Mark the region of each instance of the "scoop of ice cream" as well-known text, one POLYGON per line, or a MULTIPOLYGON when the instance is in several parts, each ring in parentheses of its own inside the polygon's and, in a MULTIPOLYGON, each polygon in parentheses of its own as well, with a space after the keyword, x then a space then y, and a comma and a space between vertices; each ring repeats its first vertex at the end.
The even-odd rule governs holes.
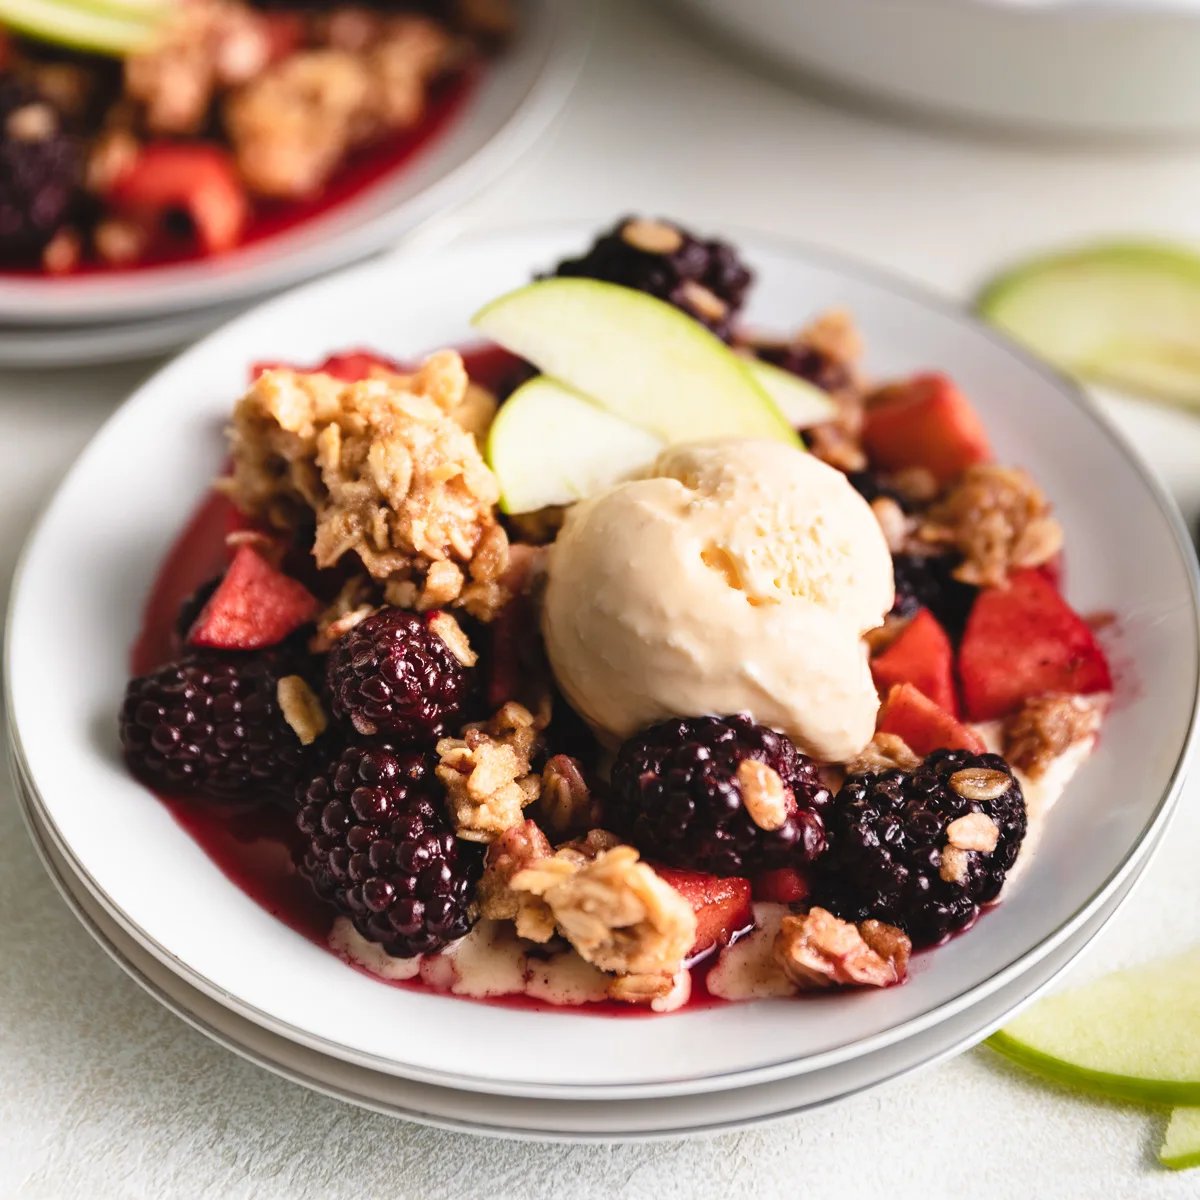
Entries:
POLYGON ((542 626, 551 666, 566 698, 604 736, 618 741, 666 717, 744 713, 789 735, 801 749, 821 759, 840 762, 856 755, 873 735, 878 702, 860 635, 881 623, 893 603, 892 561, 875 516, 842 474, 795 447, 768 440, 724 440, 676 447, 660 456, 646 478, 626 482, 573 507, 550 553, 542 626))

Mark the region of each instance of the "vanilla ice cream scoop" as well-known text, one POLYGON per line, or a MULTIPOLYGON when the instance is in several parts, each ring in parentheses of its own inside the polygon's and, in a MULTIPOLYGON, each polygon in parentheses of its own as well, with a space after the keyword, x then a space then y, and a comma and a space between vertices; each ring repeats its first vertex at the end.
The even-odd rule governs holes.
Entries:
POLYGON ((891 557, 874 514, 842 474, 795 447, 771 440, 723 440, 681 446, 662 453, 647 475, 575 505, 551 550, 542 622, 549 660, 566 699, 606 738, 616 741, 666 717, 750 713, 755 720, 790 735, 800 749, 822 760, 845 761, 859 752, 873 735, 878 702, 861 634, 880 624, 894 602, 891 557))

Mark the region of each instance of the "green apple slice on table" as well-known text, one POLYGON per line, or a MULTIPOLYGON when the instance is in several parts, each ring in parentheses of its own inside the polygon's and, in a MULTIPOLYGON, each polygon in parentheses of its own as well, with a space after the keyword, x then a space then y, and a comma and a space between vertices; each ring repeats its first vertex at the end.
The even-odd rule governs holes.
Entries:
POLYGON ((106 5, 99 0, 87 6, 63 0, 0 0, 0 22, 18 32, 36 40, 89 52, 120 57, 144 49, 153 42, 161 16, 168 11, 168 5, 138 5, 136 0, 123 4, 118 0, 106 5))
POLYGON ((1018 1064, 1054 1080, 1123 1099, 1160 1104, 1200 1106, 1200 946, 1178 956, 1107 976, 1089 985, 1042 999, 989 1040, 989 1045, 1018 1064))
POLYGON ((673 443, 725 436, 766 437, 797 445, 800 439, 743 361, 704 326, 671 305, 639 291, 589 279, 553 278, 527 285, 488 304, 472 320, 477 329, 506 349, 534 363, 542 372, 619 417, 673 443))
POLYGON ((832 420, 838 415, 838 405, 830 395, 815 385, 773 364, 756 359, 745 359, 745 363, 750 373, 771 398, 791 427, 801 430, 832 420))
POLYGON ((1178 1108, 1172 1112, 1163 1144, 1159 1152, 1159 1160, 1170 1168, 1180 1170, 1200 1166, 1200 1108, 1178 1108))
POLYGON ((981 314, 1053 364, 1080 378, 1193 407, 1200 407, 1200 255, 1186 248, 1157 243, 1123 242, 1051 256, 1015 268, 989 284, 977 302, 981 314))
POLYGON ((547 506, 569 504, 603 489, 652 462, 665 445, 665 440, 612 414, 555 381, 540 375, 521 386, 503 403, 488 435, 486 457, 501 486, 501 509, 512 514, 533 511, 547 506))

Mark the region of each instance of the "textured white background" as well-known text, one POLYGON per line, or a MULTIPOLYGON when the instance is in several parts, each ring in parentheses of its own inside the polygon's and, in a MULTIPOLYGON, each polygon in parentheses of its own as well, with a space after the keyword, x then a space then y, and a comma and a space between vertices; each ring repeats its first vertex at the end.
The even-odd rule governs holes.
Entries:
MULTIPOLYGON (((655 1200, 838 1197, 1096 1198, 1197 1197, 1200 1172, 1173 1176, 1153 1164, 1165 1114, 1093 1101, 1028 1080, 983 1049, 880 1093, 763 1130, 710 1140, 623 1147, 536 1146, 442 1134, 367 1114, 285 1083, 206 1042, 128 981, 75 923, 38 866, 3 779, 0 783, 0 1196, 71 1198, 255 1197, 528 1198, 648 1197, 655 1200)), ((1107 231, 1148 230, 1200 238, 1200 152, 1066 151, 921 131, 827 108, 720 56, 656 9, 633 0, 609 0, 581 87, 551 137, 502 184, 452 220, 467 227, 580 215, 606 219, 627 209, 676 215, 709 229, 739 223, 832 245, 964 297, 993 268, 1042 245, 1107 231)), ((95 427, 150 367, 141 365, 49 373, 0 373, 0 600, 32 515, 95 427)), ((1133 899, 1076 970, 1076 978, 1182 946, 1200 931, 1200 886, 1193 853, 1200 835, 1200 779, 1170 839, 1133 899)), ((1200 507, 1200 424, 1185 416, 1130 403, 1107 402, 1126 430, 1169 482, 1191 519, 1200 507)))

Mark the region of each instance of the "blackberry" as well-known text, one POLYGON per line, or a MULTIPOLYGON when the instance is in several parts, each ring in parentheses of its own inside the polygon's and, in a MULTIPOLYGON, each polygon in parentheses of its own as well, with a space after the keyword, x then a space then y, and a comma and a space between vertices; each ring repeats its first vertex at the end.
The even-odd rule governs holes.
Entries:
POLYGON ((887 483, 884 478, 871 469, 847 473, 847 479, 857 492, 870 504, 882 497, 894 500, 905 513, 911 513, 913 509, 912 502, 887 483))
POLYGON ((429 742, 445 734, 454 718, 459 715, 471 689, 472 675, 429 625, 434 613, 421 615, 388 606, 352 629, 335 644, 327 660, 327 683, 335 716, 349 720, 362 736, 379 735, 408 742, 429 742))
POLYGON ((822 814, 831 796, 819 779, 815 762, 799 753, 787 737, 753 722, 747 714, 726 718, 706 717, 666 721, 641 732, 621 745, 612 772, 610 822, 649 858, 670 866, 699 870, 722 876, 744 876, 779 867, 804 865, 816 859, 826 847, 822 814), (756 825, 745 808, 738 767, 747 758, 763 763, 775 770, 794 799, 794 805, 781 828, 769 832, 756 825))
MULTIPOLYGON (((825 813, 829 847, 816 869, 812 901, 848 921, 875 919, 903 928, 917 946, 931 946, 973 922, 982 906, 996 899, 1025 837, 1027 822, 1023 793, 1008 764, 999 755, 937 750, 911 773, 895 769, 872 775, 851 775, 825 813), (959 880, 942 878, 944 854, 948 848, 947 828, 954 820, 972 813, 986 814, 999 829, 998 841, 992 852, 966 851, 966 870, 959 880), (992 799, 971 799, 959 793, 951 779, 960 770, 1000 773, 1012 781, 1004 792, 992 799)), ((986 794, 982 791, 958 783, 964 791, 986 794)))
POLYGON ((40 99, 33 90, 11 76, 0 80, 0 262, 33 265, 56 233, 76 217, 83 202, 83 150, 78 139, 63 129, 56 110, 40 99))
POLYGON ((979 589, 954 578, 953 572, 961 560, 957 554, 915 555, 901 553, 893 555, 893 567, 895 583, 895 602, 891 613, 898 616, 912 616, 922 607, 927 607, 956 642, 961 636, 979 589))
POLYGON ((553 272, 554 276, 591 278, 639 290, 669 302, 702 323, 723 340, 730 340, 733 321, 741 308, 753 276, 733 247, 719 240, 702 240, 673 223, 626 217, 611 230, 599 236, 583 257, 561 261, 553 272))
POLYGON ((855 380, 850 366, 844 361, 801 342, 791 344, 758 346, 755 353, 762 360, 789 372, 827 392, 835 395, 853 388, 855 380))
POLYGON ((291 803, 297 783, 310 776, 321 753, 320 742, 306 748, 282 716, 277 697, 277 684, 281 676, 298 673, 293 664, 272 653, 196 652, 129 682, 120 714, 120 737, 126 759, 134 774, 148 784, 176 795, 194 795, 227 802, 266 800, 291 803))
POLYGON ((397 751, 388 745, 347 747, 337 761, 307 784, 296 823, 307 844, 296 865, 318 895, 352 920, 359 932, 394 956, 405 958, 432 952, 467 933, 474 923, 473 888, 482 871, 482 848, 456 839, 446 818, 431 760, 423 754, 397 751))

